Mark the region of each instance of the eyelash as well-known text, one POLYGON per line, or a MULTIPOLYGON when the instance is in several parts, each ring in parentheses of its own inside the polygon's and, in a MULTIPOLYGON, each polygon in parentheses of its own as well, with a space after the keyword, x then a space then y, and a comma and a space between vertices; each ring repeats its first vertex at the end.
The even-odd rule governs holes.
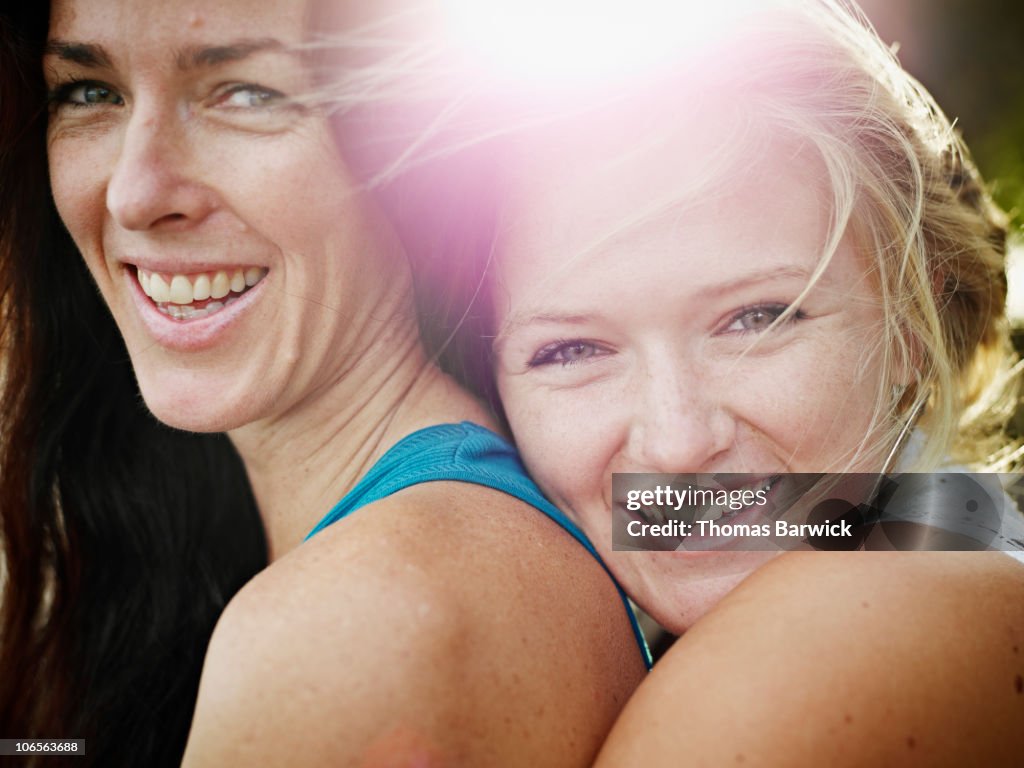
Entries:
MULTIPOLYGON (((769 325, 776 322, 778 318, 790 309, 790 305, 778 303, 770 303, 745 306, 740 309, 731 316, 727 322, 722 334, 743 335, 763 333, 768 327, 760 329, 741 328, 736 330, 728 330, 735 324, 745 318, 758 313, 770 316, 769 325)), ((783 321, 782 325, 804 320, 808 317, 802 310, 796 309, 783 321)), ((782 327, 779 325, 774 328, 782 327)))
MULTIPOLYGON (((608 350, 593 342, 581 339, 560 339, 545 346, 536 352, 527 365, 532 368, 554 365, 556 364, 563 368, 576 366, 590 361, 597 357, 607 354, 608 350), (585 348, 590 350, 590 354, 583 358, 572 360, 558 359, 558 355, 573 348, 585 348)), ((742 328, 730 331, 730 327, 745 318, 759 313, 771 317, 770 323, 774 322, 789 309, 789 305, 772 303, 746 306, 734 313, 729 319, 723 334, 744 335, 761 333, 768 329, 756 329, 742 328)), ((805 320, 807 316, 802 310, 798 309, 789 315, 784 324, 805 320)))
POLYGON ((241 83, 228 86, 218 91, 213 103, 229 109, 264 109, 278 106, 273 102, 285 100, 285 95, 278 91, 251 83, 241 83), (237 94, 243 93, 249 91, 262 97, 268 97, 270 104, 265 104, 242 106, 228 106, 224 103, 237 94))
MULTIPOLYGON (((101 106, 124 106, 124 98, 113 88, 99 81, 82 79, 69 81, 53 87, 48 93, 47 99, 51 107, 68 106, 72 108, 93 108, 101 106), (90 102, 71 98, 72 93, 80 89, 95 89, 105 91, 107 96, 115 96, 117 101, 90 102)), ((285 98, 283 93, 251 83, 239 83, 220 89, 214 99, 214 104, 221 105, 229 109, 264 109, 275 106, 274 102, 285 98), (234 96, 249 90, 261 98, 265 98, 272 103, 244 106, 223 104, 234 96)))
POLYGON ((559 364, 562 368, 576 366, 592 360, 595 356, 603 356, 608 350, 593 342, 580 339, 563 339, 551 343, 540 349, 526 365, 532 368, 559 364), (585 358, 576 360, 558 360, 557 356, 561 353, 575 347, 587 347, 593 352, 585 358))
POLYGON ((74 108, 93 108, 104 105, 111 106, 121 106, 125 103, 123 97, 119 95, 115 89, 99 81, 83 79, 69 81, 56 86, 48 92, 47 99, 51 107, 68 106, 74 108), (71 94, 78 89, 88 89, 90 88, 101 89, 117 97, 117 102, 94 102, 80 101, 71 99, 71 94))

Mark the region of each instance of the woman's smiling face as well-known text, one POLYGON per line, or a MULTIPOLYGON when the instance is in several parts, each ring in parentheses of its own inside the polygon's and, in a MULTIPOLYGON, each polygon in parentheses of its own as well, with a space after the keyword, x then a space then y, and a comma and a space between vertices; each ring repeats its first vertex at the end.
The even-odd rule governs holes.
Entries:
POLYGON ((155 2, 54 0, 44 69, 52 100, 48 139, 51 181, 57 208, 124 336, 146 403, 162 421, 191 430, 225 430, 285 411, 335 379, 377 331, 372 311, 393 282, 389 276, 400 262, 399 248, 353 181, 333 146, 323 116, 297 103, 311 86, 307 64, 292 48, 303 40, 307 0, 155 2))
POLYGON ((810 292, 798 301, 823 257, 830 209, 823 166, 791 144, 770 140, 736 162, 718 162, 734 126, 718 124, 670 143, 625 151, 628 135, 593 136, 525 159, 499 248, 494 288, 498 333, 495 345, 498 386, 518 446, 531 473, 551 498, 579 522, 628 592, 661 623, 678 632, 686 628, 771 553, 760 552, 644 553, 612 552, 612 473, 818 472, 865 468, 870 460, 856 453, 869 433, 881 383, 882 309, 863 259, 847 236, 810 292), (705 179, 680 198, 678 191, 689 179, 705 179), (796 304, 796 310, 771 329, 770 323, 796 304))

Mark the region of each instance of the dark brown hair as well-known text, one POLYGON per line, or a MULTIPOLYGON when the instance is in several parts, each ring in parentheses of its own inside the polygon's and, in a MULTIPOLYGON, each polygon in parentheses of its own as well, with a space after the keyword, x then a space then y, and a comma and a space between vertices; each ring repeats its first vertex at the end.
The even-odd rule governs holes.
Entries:
POLYGON ((72 765, 179 765, 188 731, 206 646, 219 613, 236 590, 266 564, 266 546, 260 521, 242 464, 226 436, 186 434, 160 425, 144 407, 121 336, 57 215, 49 190, 45 141, 47 110, 40 60, 48 23, 46 4, 24 4, 32 9, 0 12, 0 230, 0 515, 2 608, 0 622, 0 738, 85 738, 87 758, 75 758, 72 765))

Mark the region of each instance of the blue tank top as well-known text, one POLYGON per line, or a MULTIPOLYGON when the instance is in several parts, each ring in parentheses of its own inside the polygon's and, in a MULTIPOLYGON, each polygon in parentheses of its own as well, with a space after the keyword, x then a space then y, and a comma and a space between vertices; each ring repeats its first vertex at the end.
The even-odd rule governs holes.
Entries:
MULTIPOLYGON (((571 535, 610 573, 591 543, 577 526, 543 496, 540 490, 528 476, 513 446, 496 434, 476 424, 465 421, 459 424, 434 425, 417 431, 405 437, 388 450, 350 492, 346 494, 306 536, 307 540, 320 531, 358 509, 416 484, 434 481, 459 481, 485 486, 511 495, 538 509, 558 524, 571 535)), ((625 594, 616 582, 616 586, 624 605, 646 667, 651 668, 651 655, 638 625, 635 614, 625 594)))

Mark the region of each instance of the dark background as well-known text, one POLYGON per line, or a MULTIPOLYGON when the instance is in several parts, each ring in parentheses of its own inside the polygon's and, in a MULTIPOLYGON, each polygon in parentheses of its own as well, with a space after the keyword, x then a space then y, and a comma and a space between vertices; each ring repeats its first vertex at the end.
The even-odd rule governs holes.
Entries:
POLYGON ((1024 220, 1024 3, 1019 0, 862 0, 861 5, 885 42, 899 44, 898 56, 905 68, 924 84, 950 118, 955 120, 999 204, 1011 213, 1018 237, 1024 220))

